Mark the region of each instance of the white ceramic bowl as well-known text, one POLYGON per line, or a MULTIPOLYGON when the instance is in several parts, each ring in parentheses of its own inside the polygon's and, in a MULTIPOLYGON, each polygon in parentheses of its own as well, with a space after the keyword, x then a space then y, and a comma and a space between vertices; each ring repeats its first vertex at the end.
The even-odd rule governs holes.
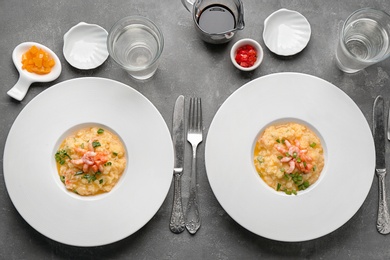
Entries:
POLYGON ((232 47, 230 53, 231 60, 234 66, 239 69, 243 71, 251 71, 257 68, 262 62, 264 55, 263 49, 259 43, 252 39, 247 38, 237 41, 232 47), (235 59, 236 53, 238 49, 239 48, 248 44, 254 47, 257 53, 257 59, 253 66, 249 67, 243 67, 237 63, 235 59))
POLYGON ((264 22, 264 26, 263 37, 265 45, 267 46, 269 50, 278 55, 284 56, 288 56, 296 54, 303 50, 308 44, 311 34, 311 28, 309 23, 305 17, 298 12, 286 9, 281 9, 276 11, 266 18, 264 22))
POLYGON ((95 24, 89 24, 84 22, 80 22, 80 23, 72 27, 64 36, 64 40, 63 53, 65 58, 73 67, 86 70, 95 68, 101 65, 108 57, 108 53, 106 41, 107 41, 108 32, 103 28, 95 24))

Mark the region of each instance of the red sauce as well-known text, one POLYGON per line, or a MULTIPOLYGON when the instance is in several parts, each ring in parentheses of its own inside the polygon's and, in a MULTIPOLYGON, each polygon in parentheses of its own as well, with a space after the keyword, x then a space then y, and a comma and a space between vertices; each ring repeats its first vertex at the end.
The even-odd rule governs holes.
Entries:
POLYGON ((257 59, 257 53, 254 47, 248 44, 237 49, 235 59, 238 64, 243 67, 249 67, 253 66, 257 59))

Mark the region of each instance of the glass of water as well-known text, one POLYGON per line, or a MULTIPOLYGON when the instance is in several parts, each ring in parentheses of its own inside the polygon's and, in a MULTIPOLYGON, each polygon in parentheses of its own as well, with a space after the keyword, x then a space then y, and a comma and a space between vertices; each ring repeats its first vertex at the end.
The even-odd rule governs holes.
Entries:
POLYGON ((129 75, 138 80, 144 80, 152 77, 158 68, 158 64, 164 45, 164 39, 161 30, 148 18, 140 16, 129 16, 120 20, 114 24, 109 33, 107 40, 107 45, 108 51, 113 60, 129 73, 129 75))
POLYGON ((355 73, 371 65, 384 60, 390 56, 390 47, 389 43, 390 29, 390 16, 386 13, 382 11, 369 8, 363 8, 352 13, 346 20, 340 33, 340 37, 336 52, 336 62, 338 67, 343 71, 349 73, 355 73))

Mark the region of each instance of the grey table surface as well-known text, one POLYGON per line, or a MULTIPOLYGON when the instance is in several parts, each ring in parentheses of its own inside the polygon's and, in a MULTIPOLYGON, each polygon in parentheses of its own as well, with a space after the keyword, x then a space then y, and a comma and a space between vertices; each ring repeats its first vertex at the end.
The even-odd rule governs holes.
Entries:
MULTIPOLYGON (((390 12, 390 0, 351 0, 345 1, 297 0, 282 0, 272 1, 244 0, 246 28, 238 33, 231 43, 216 46, 204 43, 195 33, 190 15, 178 0, 155 1, 149 0, 88 0, 80 1, 70 0, 10 1, 0 0, 0 75, 1 83, 0 106, 0 159, 2 163, 6 139, 13 122, 23 108, 37 95, 56 83, 79 77, 100 77, 112 79, 127 84, 140 92, 157 107, 171 131, 173 106, 177 95, 202 97, 204 112, 204 132, 206 137, 211 122, 218 109, 229 96, 247 82, 262 76, 279 72, 297 72, 310 74, 326 80, 337 86, 356 102, 372 128, 372 102, 379 93, 385 98, 385 106, 390 107, 390 59, 355 74, 346 74, 337 69, 334 62, 334 53, 340 26, 348 15, 356 9, 369 6, 390 12), (96 69, 83 71, 71 67, 64 58, 62 51, 64 32, 81 21, 98 24, 107 30, 119 19, 130 15, 140 15, 149 17, 161 27, 165 37, 165 47, 158 71, 150 81, 142 82, 133 80, 109 58, 105 63, 96 69), (58 79, 49 83, 34 83, 23 101, 19 102, 12 99, 6 93, 17 81, 19 75, 11 60, 11 54, 15 46, 24 41, 39 42, 51 48, 59 57, 63 67, 62 73, 58 79), (264 18, 281 7, 301 12, 311 24, 312 34, 308 46, 299 54, 286 58, 282 58, 273 54, 265 47, 262 35, 264 18), (230 61, 229 54, 230 48, 236 40, 248 37, 258 40, 264 48, 265 56, 262 64, 255 72, 244 73, 237 70, 230 61)), ((375 177, 366 200, 354 216, 340 228, 323 237, 306 242, 292 243, 273 241, 256 235, 237 224, 219 204, 209 184, 204 162, 204 143, 199 146, 199 197, 201 206, 202 226, 195 236, 185 232, 178 235, 171 233, 168 226, 172 204, 173 185, 161 207, 150 221, 137 232, 122 240, 108 245, 96 247, 77 247, 61 244, 42 235, 28 224, 17 211, 11 201, 4 182, 2 166, 0 172, 0 259, 231 259, 390 259, 390 236, 379 235, 375 227, 378 198, 378 185, 375 177)), ((189 174, 183 176, 183 204, 188 200, 189 174)), ((186 167, 190 167, 190 158, 186 158, 186 167)), ((28 156, 21 151, 21 157, 28 156)), ((390 186, 389 178, 385 181, 390 186)))

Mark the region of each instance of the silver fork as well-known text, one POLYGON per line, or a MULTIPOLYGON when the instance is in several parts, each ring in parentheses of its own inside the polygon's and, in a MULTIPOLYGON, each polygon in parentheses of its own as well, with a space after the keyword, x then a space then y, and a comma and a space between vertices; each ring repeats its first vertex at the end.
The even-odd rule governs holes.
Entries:
POLYGON ((190 193, 187 207, 186 212, 186 227, 190 234, 195 234, 199 228, 201 224, 197 191, 197 166, 196 168, 197 150, 198 144, 202 142, 202 117, 201 98, 191 98, 190 100, 189 119, 189 123, 187 135, 187 141, 191 143, 193 152, 191 172, 190 187, 190 193))

